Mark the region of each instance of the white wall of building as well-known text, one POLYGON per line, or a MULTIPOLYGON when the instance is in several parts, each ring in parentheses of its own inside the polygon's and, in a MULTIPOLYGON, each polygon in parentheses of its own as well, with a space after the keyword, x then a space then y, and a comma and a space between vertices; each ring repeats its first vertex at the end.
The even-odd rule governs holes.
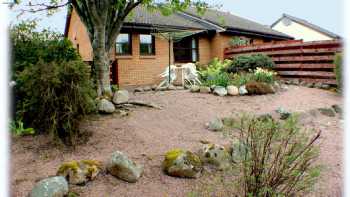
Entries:
POLYGON ((305 41, 305 42, 312 41, 332 40, 334 38, 332 38, 328 36, 303 25, 295 22, 291 20, 284 18, 283 19, 273 26, 272 29, 273 29, 286 34, 293 37, 298 40, 301 39, 305 41))

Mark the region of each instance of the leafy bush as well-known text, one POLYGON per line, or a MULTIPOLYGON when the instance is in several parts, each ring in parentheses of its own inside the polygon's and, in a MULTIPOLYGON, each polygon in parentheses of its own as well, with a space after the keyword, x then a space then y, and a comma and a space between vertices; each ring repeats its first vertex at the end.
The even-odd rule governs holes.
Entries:
POLYGON ((78 127, 79 120, 86 114, 94 110, 94 102, 95 92, 89 77, 90 71, 87 65, 82 62, 80 57, 70 41, 65 38, 60 34, 46 30, 39 32, 35 32, 36 23, 32 21, 28 21, 17 25, 11 28, 12 58, 12 78, 16 84, 13 88, 14 102, 14 119, 23 121, 22 127, 33 127, 36 131, 49 133, 56 139, 60 139, 67 144, 73 144, 75 137, 79 134, 78 127))
POLYGON ((254 73, 255 77, 255 80, 259 82, 269 83, 273 83, 275 81, 276 73, 273 71, 272 71, 258 67, 255 71, 254 73))
POLYGON ((335 72, 338 88, 339 89, 341 90, 343 86, 343 76, 342 78, 343 73, 343 69, 342 54, 338 53, 339 54, 336 54, 334 62, 335 66, 334 72, 335 72))
POLYGON ((266 83, 262 82, 251 81, 251 82, 246 83, 246 85, 245 86, 248 92, 248 94, 255 95, 270 94, 274 93, 274 91, 270 85, 266 83))
POLYGON ((226 71, 230 73, 235 73, 243 71, 247 71, 254 70, 259 67, 262 68, 272 69, 275 65, 271 58, 263 54, 254 54, 252 55, 241 55, 234 58, 231 64, 227 67, 226 71))
POLYGON ((224 72, 220 72, 222 73, 213 74, 209 75, 205 81, 204 80, 203 85, 207 86, 209 87, 213 85, 217 86, 221 86, 226 87, 231 84, 231 79, 229 74, 224 72))
POLYGON ((243 116, 237 124, 236 127, 239 131, 238 141, 234 145, 233 159, 239 165, 240 171, 239 183, 237 189, 244 196, 302 196, 300 192, 307 192, 316 181, 320 173, 320 166, 313 163, 318 156, 318 148, 314 145, 320 136, 320 131, 316 136, 312 137, 298 126, 297 116, 293 115, 284 122, 279 122, 269 118, 262 119, 248 116, 243 116))
POLYGON ((246 72, 243 72, 239 73, 235 73, 232 78, 231 83, 231 84, 236 86, 239 87, 246 84, 247 83, 251 81, 255 81, 255 75, 251 73, 246 72))
POLYGON ((215 58, 208 64, 209 65, 200 69, 199 70, 199 74, 202 80, 204 81, 211 77, 215 76, 224 72, 225 68, 227 68, 227 66, 231 64, 232 61, 230 60, 226 60, 222 61, 217 58, 215 58))
POLYGON ((28 65, 23 71, 18 74, 18 89, 21 96, 17 107, 17 116, 23 117, 23 121, 28 125, 40 131, 50 133, 53 137, 61 139, 65 144, 73 144, 75 137, 79 134, 78 125, 80 119, 86 114, 94 110, 95 103, 94 102, 95 92, 89 77, 89 71, 87 65, 80 61, 74 61, 55 63, 57 62, 46 63, 40 60, 36 65, 28 65))

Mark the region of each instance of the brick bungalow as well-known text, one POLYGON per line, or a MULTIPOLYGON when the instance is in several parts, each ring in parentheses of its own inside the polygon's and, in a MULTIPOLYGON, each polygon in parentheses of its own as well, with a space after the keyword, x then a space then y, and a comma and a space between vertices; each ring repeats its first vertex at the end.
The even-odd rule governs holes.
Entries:
MULTIPOLYGON (((194 62, 202 64, 206 64, 216 57, 223 60, 224 49, 230 45, 229 42, 234 37, 239 37, 245 39, 253 44, 274 41, 294 39, 286 35, 261 24, 228 13, 210 9, 203 16, 199 16, 194 9, 190 8, 185 12, 179 12, 166 17, 157 12, 151 12, 141 6, 136 8, 132 16, 128 18, 123 27, 114 47, 110 52, 110 56, 112 64, 111 70, 113 83, 123 87, 127 86, 150 85, 156 84, 160 81, 159 74, 169 65, 169 44, 167 40, 156 34, 158 31, 171 30, 182 30, 198 32, 177 42, 171 42, 170 47, 170 60, 171 64, 194 62)), ((83 60, 87 62, 92 62, 92 48, 85 28, 74 9, 68 15, 66 25, 65 34, 73 43, 79 52, 83 60)))

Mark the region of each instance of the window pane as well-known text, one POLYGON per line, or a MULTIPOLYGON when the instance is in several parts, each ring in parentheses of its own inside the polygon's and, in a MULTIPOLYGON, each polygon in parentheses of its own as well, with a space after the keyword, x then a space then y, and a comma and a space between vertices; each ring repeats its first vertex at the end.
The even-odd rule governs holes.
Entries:
POLYGON ((142 35, 141 33, 140 38, 140 43, 143 44, 152 44, 152 35, 142 35))
POLYGON ((155 53, 154 44, 154 39, 152 35, 150 35, 140 34, 140 54, 143 55, 153 55, 155 53))
POLYGON ((117 43, 128 43, 129 41, 129 35, 127 34, 119 34, 117 38, 117 43))
POLYGON ((128 34, 119 34, 116 41, 116 53, 119 54, 131 54, 131 48, 130 35, 128 34))

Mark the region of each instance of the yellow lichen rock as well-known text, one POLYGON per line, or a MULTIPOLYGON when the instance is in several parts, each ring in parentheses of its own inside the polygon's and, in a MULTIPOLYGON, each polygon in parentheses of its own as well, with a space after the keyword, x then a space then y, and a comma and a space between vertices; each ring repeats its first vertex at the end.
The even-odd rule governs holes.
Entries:
POLYGON ((92 180, 97 176, 100 171, 102 167, 102 165, 100 161, 92 160, 83 160, 79 161, 73 160, 74 161, 65 162, 60 166, 57 172, 57 175, 65 177, 68 179, 69 183, 74 184, 80 185, 81 184, 85 184, 87 181, 92 180))

